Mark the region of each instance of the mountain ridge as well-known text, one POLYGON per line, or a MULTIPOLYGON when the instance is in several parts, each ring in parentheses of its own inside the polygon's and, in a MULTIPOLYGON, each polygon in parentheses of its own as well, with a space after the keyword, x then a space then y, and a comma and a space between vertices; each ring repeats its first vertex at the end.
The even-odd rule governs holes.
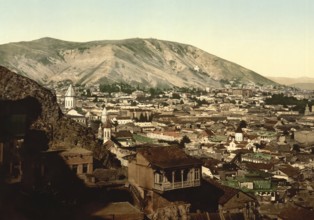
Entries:
POLYGON ((266 77, 278 83, 286 85, 292 85, 298 83, 314 83, 314 78, 312 77, 274 77, 268 76, 270 77, 266 77))
POLYGON ((74 83, 85 84, 122 82, 153 87, 170 87, 174 86, 183 87, 200 87, 209 86, 220 87, 220 80, 239 80, 243 83, 250 83, 275 84, 274 82, 260 75, 237 64, 218 57, 193 46, 164 40, 135 38, 122 40, 101 40, 85 42, 77 42, 65 41, 48 37, 44 37, 33 41, 25 41, 0 45, 0 64, 21 75, 26 76, 38 82, 45 83, 52 81, 57 81, 70 79, 74 83))

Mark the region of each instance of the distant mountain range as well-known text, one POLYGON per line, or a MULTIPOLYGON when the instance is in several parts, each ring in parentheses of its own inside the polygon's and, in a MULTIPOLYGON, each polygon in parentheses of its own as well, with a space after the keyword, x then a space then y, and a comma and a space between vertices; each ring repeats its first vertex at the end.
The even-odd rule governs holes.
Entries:
POLYGON ((314 78, 308 77, 291 78, 287 77, 266 77, 268 78, 280 84, 281 84, 298 88, 303 89, 310 90, 314 90, 314 78))
POLYGON ((258 74, 239 65, 215 56, 195 47, 189 45, 154 39, 132 39, 113 41, 96 41, 83 43, 63 41, 51 38, 43 38, 38 40, 0 45, 0 65, 4 66, 17 73, 28 77, 40 83, 48 83, 52 81, 72 80, 73 83, 85 84, 122 82, 134 85, 138 85, 150 87, 170 87, 174 86, 183 87, 205 87, 209 86, 220 87, 220 80, 237 80, 242 83, 276 84, 274 82, 258 74))

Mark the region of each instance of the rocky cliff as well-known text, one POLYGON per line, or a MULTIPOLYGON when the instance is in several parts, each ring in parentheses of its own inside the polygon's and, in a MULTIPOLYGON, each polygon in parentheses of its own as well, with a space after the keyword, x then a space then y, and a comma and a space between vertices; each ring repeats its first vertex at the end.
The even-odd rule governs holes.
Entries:
POLYGON ((45 132, 49 140, 49 149, 71 148, 76 146, 80 146, 84 148, 93 150, 97 149, 97 144, 94 135, 90 130, 67 118, 63 115, 56 101, 56 97, 49 90, 44 88, 34 81, 14 73, 5 68, 0 66, 0 100, 3 101, 7 100, 16 101, 24 99, 29 97, 34 98, 40 103, 40 114, 30 126, 30 129, 39 130, 45 132))

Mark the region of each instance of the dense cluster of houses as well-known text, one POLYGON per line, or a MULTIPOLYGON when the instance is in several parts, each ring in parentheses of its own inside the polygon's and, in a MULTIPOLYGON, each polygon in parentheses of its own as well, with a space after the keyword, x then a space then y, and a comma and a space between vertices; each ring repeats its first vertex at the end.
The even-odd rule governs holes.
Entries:
MULTIPOLYGON (((150 219, 166 219, 175 216, 180 219, 297 219, 293 214, 286 216, 286 209, 294 210, 296 214, 305 213, 310 217, 314 217, 313 171, 314 165, 314 112, 308 104, 304 114, 290 110, 289 106, 265 105, 265 100, 269 95, 285 92, 287 96, 301 96, 293 90, 280 90, 269 87, 248 86, 241 88, 207 89, 203 94, 179 93, 175 96, 171 90, 157 97, 149 98, 149 94, 137 91, 131 94, 115 93, 110 96, 95 90, 96 97, 83 97, 77 94, 71 84, 58 100, 63 111, 66 115, 79 123, 92 129, 103 148, 107 148, 119 163, 119 169, 126 169, 124 182, 134 199, 133 205, 150 219), (136 99, 140 93, 141 99, 136 99)), ((92 151, 77 147, 66 151, 58 152, 70 168, 90 186, 105 184, 97 177, 100 172, 106 173, 108 169, 102 168, 93 169, 92 151)), ((4 143, 0 143, 0 159, 1 161, 4 143)), ((308 99, 313 98, 314 93, 306 93, 308 99)), ((119 182, 117 178, 112 180, 112 184, 119 182)), ((14 164, 12 169, 19 166, 14 164)), ((139 215, 141 219, 145 215, 139 215)))
MULTIPOLYGON (((102 139, 104 145, 113 153, 123 166, 129 169, 128 176, 130 185, 139 192, 142 200, 152 196, 155 191, 161 192, 193 187, 198 187, 202 184, 192 178, 200 172, 204 179, 215 181, 225 187, 229 187, 254 197, 254 201, 259 203, 259 214, 270 217, 279 217, 281 209, 277 209, 275 213, 263 207, 271 203, 281 204, 283 209, 286 204, 298 205, 305 209, 313 206, 311 199, 313 171, 313 160, 314 132, 313 128, 314 116, 309 106, 305 106, 305 113, 301 114, 286 106, 268 106, 263 102, 269 95, 284 92, 277 89, 252 87, 248 88, 230 88, 215 90, 199 95, 184 93, 174 99, 170 91, 156 98, 147 100, 133 105, 134 95, 116 94, 112 97, 100 96, 101 103, 82 99, 77 102, 83 113, 81 117, 86 119, 85 126, 100 127, 93 124, 103 117, 100 113, 105 111, 111 125, 110 130, 111 135, 110 139, 102 139), (154 168, 150 171, 141 170, 141 167, 154 167, 152 161, 146 161, 146 165, 133 165, 144 163, 138 156, 146 151, 152 151, 153 158, 160 157, 167 163, 170 159, 160 146, 174 150, 167 153, 177 155, 176 148, 168 147, 177 144, 185 154, 202 162, 199 171, 188 168, 179 170, 174 166, 174 171, 154 168), (300 203, 300 192, 308 191, 309 198, 300 203), (197 100, 206 100, 205 104, 198 105, 197 100), (182 144, 184 137, 188 140, 182 144), (267 89, 268 93, 262 92, 267 89)), ((285 95, 298 97, 301 95, 288 90, 285 95)), ((302 98, 311 98, 313 94, 309 93, 304 97, 304 92, 302 98)), ((141 96, 150 96, 141 92, 141 96)), ((193 166, 200 164, 194 161, 193 166)))

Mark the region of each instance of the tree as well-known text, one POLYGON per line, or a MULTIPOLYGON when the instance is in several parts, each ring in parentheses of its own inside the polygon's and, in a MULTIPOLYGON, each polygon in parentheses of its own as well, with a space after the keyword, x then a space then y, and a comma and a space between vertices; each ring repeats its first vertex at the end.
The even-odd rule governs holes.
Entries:
POLYGON ((180 95, 177 93, 173 93, 172 96, 173 99, 180 99, 180 95))
POLYGON ((153 99, 156 95, 156 90, 154 88, 150 88, 149 91, 150 94, 153 99))
POLYGON ((184 135, 181 140, 179 144, 180 148, 185 148, 185 144, 187 143, 191 143, 191 141, 189 137, 185 135, 184 135))
POLYGON ((254 143, 254 145, 256 148, 257 149, 261 149, 262 147, 262 145, 258 143, 254 143))
POLYGON ((139 118, 139 122, 145 122, 147 120, 143 113, 141 113, 139 118))
POLYGON ((132 100, 131 102, 131 106, 137 106, 137 102, 132 100))
POLYGON ((298 144, 293 144, 293 149, 292 150, 298 153, 300 152, 300 145, 298 144))
POLYGON ((265 104, 270 105, 283 105, 290 106, 288 105, 295 106, 291 109, 294 111, 299 111, 300 113, 304 113, 304 111, 306 104, 309 104, 310 107, 313 103, 308 101, 307 99, 299 100, 294 97, 289 97, 285 96, 282 94, 273 94, 271 98, 267 98, 265 101, 265 104))
POLYGON ((153 118, 153 115, 151 113, 148 118, 148 121, 151 122, 152 122, 153 118))
POLYGON ((89 97, 91 96, 91 93, 90 89, 86 89, 86 96, 89 97))
POLYGON ((93 102, 98 102, 98 97, 96 96, 94 96, 93 102))
POLYGON ((239 124, 239 128, 242 128, 240 129, 245 128, 247 127, 247 122, 245 120, 241 120, 239 124))

